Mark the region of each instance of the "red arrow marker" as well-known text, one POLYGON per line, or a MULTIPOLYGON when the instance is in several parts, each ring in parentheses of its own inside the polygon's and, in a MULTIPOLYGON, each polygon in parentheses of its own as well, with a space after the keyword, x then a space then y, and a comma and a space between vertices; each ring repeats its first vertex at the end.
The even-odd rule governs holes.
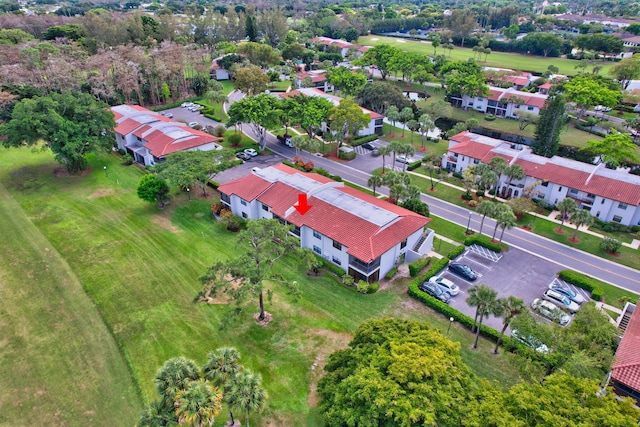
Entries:
POLYGON ((307 204, 307 195, 305 194, 299 194, 298 196, 298 200, 297 204, 294 204, 294 208, 302 215, 306 214, 312 206, 307 204))

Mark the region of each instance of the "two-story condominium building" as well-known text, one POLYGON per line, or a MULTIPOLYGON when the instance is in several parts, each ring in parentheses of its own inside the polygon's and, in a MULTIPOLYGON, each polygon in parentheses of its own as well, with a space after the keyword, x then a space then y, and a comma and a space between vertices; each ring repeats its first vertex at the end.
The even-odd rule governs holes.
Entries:
POLYGON ((457 96, 451 96, 451 104, 455 107, 469 109, 489 114, 492 114, 498 117, 517 118, 517 113, 523 111, 538 114, 543 107, 547 98, 546 94, 522 92, 512 88, 507 89, 495 87, 490 87, 488 96, 484 97, 471 97, 467 95, 457 96))
POLYGON ((136 105, 118 105, 110 108, 115 116, 116 126, 115 130, 117 147, 125 151, 133 157, 135 161, 148 166, 153 166, 158 162, 162 162, 166 156, 177 151, 190 150, 198 150, 205 151, 223 149, 218 143, 222 139, 204 132, 190 128, 184 123, 170 119, 158 113, 136 105))
POLYGON ((254 168, 251 174, 220 186, 221 201, 236 215, 249 219, 265 218, 276 219, 285 224, 292 224, 294 228, 292 233, 299 238, 302 247, 311 249, 316 254, 340 267, 357 281, 364 280, 370 283, 377 281, 407 256, 408 261, 431 251, 433 232, 427 232, 426 227, 430 219, 347 186, 316 173, 303 173, 284 164, 261 169, 254 168), (306 194, 311 209, 302 216, 294 207, 300 194, 306 194))
POLYGON ((330 84, 327 77, 326 70, 312 70, 310 71, 304 71, 296 74, 294 81, 294 86, 297 88, 301 88, 304 86, 304 82, 305 78, 309 78, 313 86, 312 87, 326 93, 334 91, 334 86, 330 84))
POLYGON ((624 169, 613 170, 607 169, 603 163, 594 165, 556 156, 549 158, 533 154, 528 147, 468 132, 463 132, 450 138, 448 151, 442 161, 442 167, 459 172, 474 164, 489 163, 492 158, 498 156, 503 158, 510 164, 519 164, 523 169, 526 176, 523 180, 514 180, 510 183, 507 177, 502 176, 498 185, 498 194, 507 197, 517 197, 522 195, 522 191, 525 187, 534 186, 534 198, 543 199, 554 205, 568 196, 576 201, 580 209, 588 210, 594 217, 606 222, 615 222, 627 225, 640 225, 640 176, 630 174, 624 169))
MULTIPOLYGON (((340 102, 343 98, 328 94, 316 88, 302 88, 282 94, 278 96, 285 98, 295 96, 313 96, 322 97, 328 100, 335 106, 339 106, 340 102)), ((383 130, 383 122, 384 116, 378 113, 372 111, 365 108, 361 107, 362 111, 370 116, 371 118, 368 126, 358 132, 358 136, 364 136, 376 134, 382 134, 383 130)), ((322 128, 323 132, 326 132, 328 124, 323 123, 322 128)))

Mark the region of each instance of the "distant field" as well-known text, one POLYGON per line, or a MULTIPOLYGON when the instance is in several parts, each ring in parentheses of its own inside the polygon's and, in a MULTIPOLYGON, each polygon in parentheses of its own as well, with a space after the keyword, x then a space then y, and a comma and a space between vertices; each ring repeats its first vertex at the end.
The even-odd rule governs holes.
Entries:
MULTIPOLYGON (((478 61, 479 65, 486 66, 504 68, 509 68, 524 71, 541 73, 547 70, 548 65, 555 65, 559 70, 559 74, 572 75, 577 74, 576 66, 580 61, 561 58, 549 58, 534 56, 527 56, 513 53, 493 52, 488 56, 486 61, 478 61)), ((388 44, 399 48, 404 51, 433 56, 433 48, 430 42, 424 41, 419 41, 374 35, 359 37, 358 44, 374 46, 380 44, 388 44)), ((466 60, 474 56, 473 50, 456 46, 452 51, 446 50, 441 47, 437 48, 437 53, 445 55, 452 60, 466 60)), ((607 74, 609 70, 612 66, 612 62, 602 62, 602 67, 601 74, 607 74)))
MULTIPOLYGON (((214 261, 236 255, 236 236, 211 218, 210 205, 215 199, 175 192, 171 205, 162 210, 137 198, 135 188, 143 171, 134 166, 124 167, 117 155, 90 156, 92 172, 83 177, 54 177, 57 166, 50 153, 0 149, 0 219, 3 225, 0 264, 0 388, 0 425, 5 426, 133 426, 143 403, 155 396, 153 377, 164 360, 181 354, 203 364, 208 351, 223 346, 235 346, 241 352, 243 365, 261 374, 270 399, 263 413, 251 415, 251 425, 294 426, 320 426, 313 385, 321 375, 320 367, 331 352, 346 345, 357 325, 368 319, 387 315, 421 320, 444 332, 450 322, 406 295, 408 280, 401 278, 375 295, 362 295, 340 284, 333 275, 308 276, 292 257, 278 263, 278 272, 286 279, 298 281, 303 296, 297 302, 277 283, 267 284, 276 292, 265 308, 275 317, 268 326, 259 326, 249 317, 257 308, 248 310, 247 318, 228 330, 220 330, 220 322, 226 311, 225 304, 193 304, 193 299, 200 287, 198 278, 214 261), (141 396, 135 394, 134 381, 140 386, 141 396)), ((519 379, 506 354, 492 355, 490 343, 482 339, 479 351, 470 350, 473 334, 454 323, 448 337, 461 343, 462 358, 479 374, 508 387, 519 379)), ((225 410, 216 419, 215 427, 223 426, 227 419, 225 410)))

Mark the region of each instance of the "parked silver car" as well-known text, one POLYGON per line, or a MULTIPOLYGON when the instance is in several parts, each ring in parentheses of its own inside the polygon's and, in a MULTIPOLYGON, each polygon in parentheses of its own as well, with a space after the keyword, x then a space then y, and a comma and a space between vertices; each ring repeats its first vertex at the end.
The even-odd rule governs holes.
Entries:
POLYGON ((572 301, 578 304, 582 304, 586 301, 583 296, 567 286, 562 284, 555 280, 549 285, 549 289, 565 295, 572 301))
POLYGON ((571 321, 571 317, 556 305, 549 301, 544 300, 539 298, 535 298, 531 305, 534 312, 535 312, 548 319, 552 321, 558 322, 561 326, 565 326, 571 321))
POLYGON ((576 313, 580 309, 580 305, 570 300, 567 296, 563 294, 550 289, 549 289, 544 292, 543 297, 545 299, 552 302, 557 305, 561 308, 572 313, 576 313))

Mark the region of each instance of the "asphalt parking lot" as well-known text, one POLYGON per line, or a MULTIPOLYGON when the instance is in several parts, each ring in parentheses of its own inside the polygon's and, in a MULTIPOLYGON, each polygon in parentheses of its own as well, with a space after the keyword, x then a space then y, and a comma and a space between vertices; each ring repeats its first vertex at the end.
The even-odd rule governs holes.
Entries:
MULTIPOLYGON (((348 162, 348 165, 353 168, 366 172, 371 172, 376 169, 382 167, 383 161, 382 156, 374 156, 371 150, 366 149, 361 146, 354 147, 357 154, 356 158, 348 162)), ((386 156, 385 161, 385 168, 393 167, 394 170, 398 171, 402 171, 404 165, 401 163, 396 161, 395 166, 393 163, 393 156, 386 156)), ((386 146, 390 143, 377 139, 369 143, 377 148, 386 146)), ((412 157, 413 159, 418 160, 424 157, 424 153, 416 152, 412 157)))
MULTIPOLYGON (((463 313, 472 317, 475 315, 475 307, 470 307, 465 301, 468 296, 468 289, 474 285, 485 284, 497 291, 499 298, 513 295, 523 299, 529 308, 534 298, 541 298, 543 293, 562 268, 558 265, 512 247, 498 259, 493 253, 469 249, 454 261, 466 264, 478 273, 478 278, 472 283, 446 269, 438 275, 452 281, 460 287, 460 293, 456 296, 451 298, 450 305, 463 313)), ((502 326, 502 319, 491 316, 482 323, 500 330, 502 326)), ((577 291, 588 297, 583 290, 574 288, 577 291)))

